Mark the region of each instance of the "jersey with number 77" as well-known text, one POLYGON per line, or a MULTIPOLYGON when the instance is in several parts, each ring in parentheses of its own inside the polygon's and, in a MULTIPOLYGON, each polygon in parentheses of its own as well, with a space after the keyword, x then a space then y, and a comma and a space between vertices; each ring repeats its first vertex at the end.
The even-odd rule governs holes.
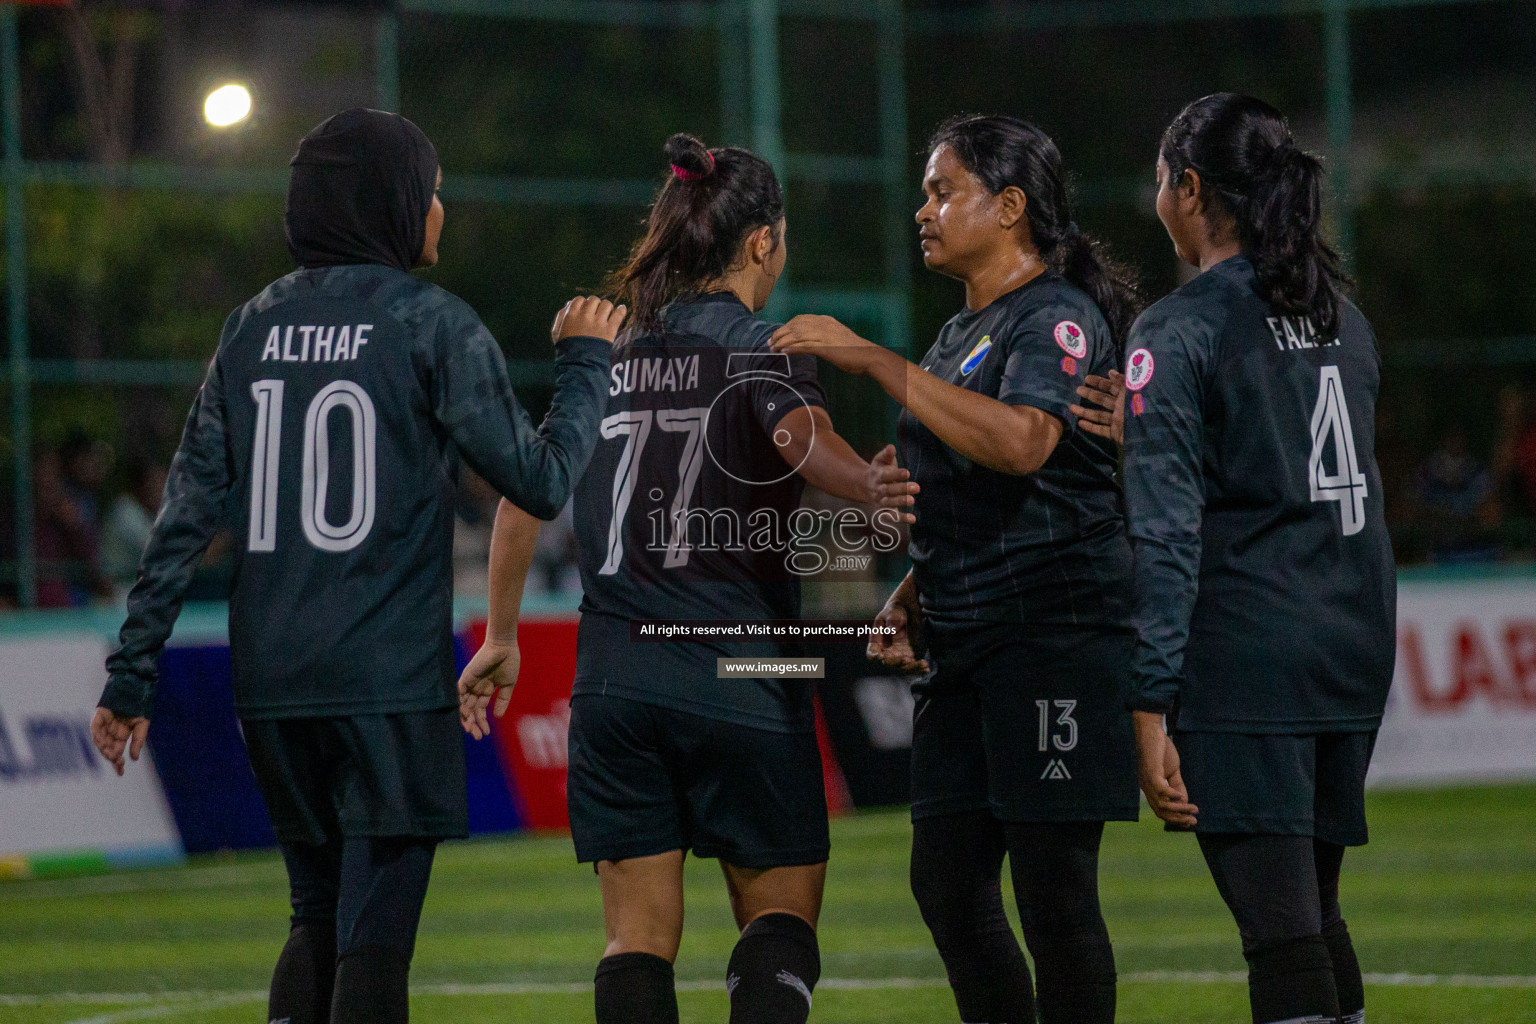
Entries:
POLYGON ((1129 534, 1134 555, 1137 644, 1133 658, 1132 708, 1176 713, 1179 729, 1255 733, 1295 733, 1369 730, 1379 726, 1394 665, 1396 582, 1374 450, 1374 423, 1381 368, 1374 335, 1358 308, 1342 302, 1337 336, 1325 338, 1307 317, 1278 315, 1257 294, 1252 263, 1240 255, 1212 267, 1142 313, 1127 344, 1124 478, 1129 534))
POLYGON ((280 279, 230 315, 171 467, 164 500, 130 598, 119 649, 110 657, 103 706, 123 715, 150 715, 159 653, 170 633, 191 574, 217 528, 228 525, 236 552, 229 625, 236 707, 244 718, 274 718, 423 711, 455 705, 451 554, 455 482, 461 458, 522 509, 552 519, 565 503, 596 445, 610 345, 597 338, 566 338, 556 346, 554 398, 543 424, 536 427, 514 396, 498 344, 465 302, 409 274, 377 264, 302 269, 280 279))

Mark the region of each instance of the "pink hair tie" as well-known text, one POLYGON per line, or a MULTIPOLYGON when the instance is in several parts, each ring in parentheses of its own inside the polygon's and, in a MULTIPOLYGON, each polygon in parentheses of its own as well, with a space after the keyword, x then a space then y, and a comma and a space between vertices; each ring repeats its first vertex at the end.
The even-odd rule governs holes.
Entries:
POLYGON ((701 172, 696 172, 676 164, 669 165, 672 171, 681 181, 690 182, 702 179, 712 173, 715 168, 715 159, 710 151, 704 150, 709 164, 708 170, 701 172))

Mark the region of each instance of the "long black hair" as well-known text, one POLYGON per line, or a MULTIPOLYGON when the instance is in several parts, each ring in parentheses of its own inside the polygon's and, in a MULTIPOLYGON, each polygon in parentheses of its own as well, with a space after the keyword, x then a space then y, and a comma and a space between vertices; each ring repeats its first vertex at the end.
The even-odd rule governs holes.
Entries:
POLYGON ((1321 236, 1323 168, 1319 158, 1297 147, 1281 113, 1257 97, 1220 92, 1190 103, 1165 130, 1159 150, 1174 183, 1189 169, 1198 173, 1207 199, 1235 220, 1241 246, 1254 266, 1259 294, 1280 313, 1309 316, 1326 337, 1337 332, 1341 294, 1350 281, 1343 272, 1339 255, 1321 236))
POLYGON ((1135 273, 1110 256, 1105 246, 1079 229, 1073 220, 1062 157, 1054 141, 1035 125, 1015 117, 963 115, 944 122, 929 140, 929 152, 947 145, 963 165, 995 196, 1011 185, 1024 192, 1030 237, 1046 264, 1093 299, 1108 324, 1117 352, 1122 352, 1127 333, 1142 304, 1135 273))
POLYGON ((671 170, 647 217, 645 234, 637 241, 626 264, 608 277, 608 291, 629 305, 632 321, 641 331, 658 328, 661 308, 680 294, 695 290, 737 268, 744 235, 765 225, 776 227, 784 215, 784 196, 771 164, 747 150, 734 147, 709 149, 696 137, 679 132, 667 140, 664 151, 671 170))

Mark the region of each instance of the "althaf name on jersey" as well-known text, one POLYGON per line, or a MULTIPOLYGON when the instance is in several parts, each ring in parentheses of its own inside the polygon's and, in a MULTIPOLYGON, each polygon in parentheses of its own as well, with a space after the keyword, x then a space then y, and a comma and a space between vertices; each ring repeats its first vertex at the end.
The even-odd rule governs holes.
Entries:
POLYGON ((451 707, 456 703, 451 611, 454 484, 461 458, 519 507, 548 519, 559 513, 594 446, 609 366, 609 344, 596 338, 566 338, 555 345, 555 392, 547 418, 536 427, 513 393, 500 348, 467 303, 406 273, 377 264, 351 264, 298 270, 278 280, 231 314, 193 408, 166 486, 166 496, 128 605, 121 646, 110 658, 106 701, 121 714, 147 714, 152 706, 159 656, 198 558, 218 527, 228 525, 237 541, 229 623, 236 707, 244 719, 390 713, 451 707))
POLYGON ((1126 371, 1129 400, 1124 471, 1128 524, 1135 557, 1137 646, 1133 668, 1133 706, 1150 712, 1177 709, 1180 729, 1263 733, 1370 729, 1380 722, 1395 653, 1395 575, 1374 454, 1374 420, 1381 369, 1374 335, 1358 308, 1343 302, 1337 336, 1324 339, 1309 319, 1277 315, 1258 295, 1251 263, 1240 255, 1216 265, 1145 311, 1131 331, 1126 371))
POLYGON ((340 362, 355 361, 368 341, 368 334, 375 326, 371 323, 334 325, 273 325, 269 331, 260 357, 260 362, 340 362), (313 359, 311 359, 311 342, 313 342, 313 359))

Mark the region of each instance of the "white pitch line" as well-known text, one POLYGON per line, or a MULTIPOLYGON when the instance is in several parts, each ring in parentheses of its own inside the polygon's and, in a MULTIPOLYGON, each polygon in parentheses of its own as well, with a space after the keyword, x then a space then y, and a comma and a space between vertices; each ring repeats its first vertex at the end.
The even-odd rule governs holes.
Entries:
MULTIPOLYGON (((266 990, 190 990, 155 992, 68 992, 31 994, 0 994, 0 1006, 79 1005, 112 1005, 139 1004, 141 1009, 167 1013, 196 1004, 253 1002, 267 999, 266 990)), ((1506 988, 1536 988, 1535 975, 1416 974, 1401 972, 1363 974, 1368 985, 1399 987, 1506 988)), ((515 982, 511 983, 449 983, 412 985, 412 994, 438 996, 574 995, 591 992, 591 983, 561 983, 515 982)), ((1145 971, 1121 973, 1119 980, 1126 983, 1229 984, 1246 982, 1246 972, 1188 971, 1145 971)), ((818 988, 849 991, 943 988, 949 983, 942 977, 897 977, 873 978, 830 978, 820 981, 818 988)), ((677 982, 679 992, 713 991, 723 988, 723 983, 711 980, 690 980, 677 982)), ((112 1017, 125 1020, 138 1018, 112 1017)))
POLYGON ((265 1002, 267 995, 261 992, 259 999, 251 999, 247 993, 236 993, 228 997, 203 1000, 187 1000, 148 1006, 72 1020, 66 1024, 124 1024, 128 1022, 163 1018, 256 1001, 265 1002))

